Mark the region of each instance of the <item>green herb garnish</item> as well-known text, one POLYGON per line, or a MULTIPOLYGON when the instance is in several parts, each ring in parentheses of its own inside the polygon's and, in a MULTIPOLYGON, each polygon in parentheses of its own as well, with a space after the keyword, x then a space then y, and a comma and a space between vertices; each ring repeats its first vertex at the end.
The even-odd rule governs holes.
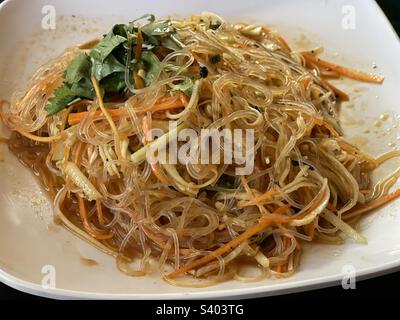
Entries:
POLYGON ((87 53, 81 53, 70 63, 66 70, 63 85, 55 90, 46 107, 48 114, 53 115, 81 99, 93 99, 95 95, 91 79, 92 75, 97 79, 105 99, 116 94, 128 94, 128 86, 125 80, 125 74, 135 70, 141 70, 144 75, 143 79, 146 86, 151 85, 160 72, 160 62, 154 52, 159 46, 174 51, 181 49, 173 38, 179 39, 174 28, 169 20, 156 21, 154 15, 146 15, 128 24, 120 24, 114 25, 111 31, 96 45, 87 53), (128 52, 135 52, 137 41, 138 29, 135 25, 135 21, 147 19, 148 23, 141 28, 143 39, 141 58, 128 61, 128 52))
POLYGON ((217 30, 221 25, 221 21, 217 20, 212 20, 210 24, 210 28, 214 30, 217 30))
POLYGON ((192 94, 194 84, 191 78, 187 77, 186 77, 184 81, 174 86, 171 91, 173 92, 180 91, 190 97, 192 94))
POLYGON ((78 99, 67 86, 62 86, 62 87, 55 89, 54 92, 53 97, 50 98, 46 107, 46 111, 47 111, 49 115, 53 115, 64 109, 66 107, 78 100, 78 99))
POLYGON ((144 51, 142 54, 142 58, 146 72, 146 75, 144 79, 147 86, 151 85, 156 77, 160 72, 161 68, 159 59, 157 57, 153 52, 149 51, 144 51))
POLYGON ((216 55, 211 56, 210 61, 212 64, 216 64, 220 62, 221 61, 221 57, 220 54, 216 54, 216 55))

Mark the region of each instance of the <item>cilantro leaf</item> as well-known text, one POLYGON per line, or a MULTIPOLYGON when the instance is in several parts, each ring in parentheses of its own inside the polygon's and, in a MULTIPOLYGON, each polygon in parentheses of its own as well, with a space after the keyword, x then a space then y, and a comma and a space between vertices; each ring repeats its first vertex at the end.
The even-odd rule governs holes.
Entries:
POLYGON ((51 97, 48 101, 48 103, 45 108, 49 115, 53 115, 59 112, 72 103, 78 100, 80 98, 77 98, 75 94, 73 94, 71 90, 68 86, 64 85, 64 86, 58 88, 54 90, 53 97, 51 97))
POLYGON ((107 35, 95 46, 93 48, 89 54, 89 56, 96 60, 98 60, 102 62, 110 55, 112 51, 118 47, 121 44, 127 41, 127 39, 126 38, 119 35, 115 35, 111 32, 107 35))
POLYGON ((145 82, 147 86, 151 85, 156 77, 159 73, 161 69, 161 64, 159 60, 155 54, 153 52, 149 51, 146 51, 142 52, 142 59, 144 63, 146 70, 145 82))
MULTIPOLYGON (((168 37, 163 37, 161 40, 161 45, 166 48, 171 50, 176 51, 182 49, 177 44, 172 38, 171 36, 166 36, 168 37)), ((177 35, 178 34, 173 33, 174 37, 179 38, 177 35)))
POLYGON ((151 22, 147 24, 141 28, 141 31, 148 36, 164 36, 173 33, 175 30, 170 20, 163 20, 161 21, 157 21, 151 22))
POLYGON ((94 77, 99 81, 113 73, 118 72, 126 73, 125 72, 125 65, 121 64, 111 53, 104 61, 100 61, 96 59, 92 59, 92 68, 91 72, 94 77))
POLYGON ((71 93, 78 97, 82 98, 93 99, 95 95, 95 93, 91 80, 88 78, 84 78, 79 81, 80 82, 75 83, 70 86, 71 93))
POLYGON ((82 53, 81 53, 74 59, 66 69, 65 80, 67 83, 71 84, 79 82, 81 79, 89 77, 89 72, 91 63, 89 58, 86 54, 82 53))
POLYGON ((115 24, 112 30, 113 35, 118 36, 124 37, 124 38, 128 39, 129 34, 135 33, 134 32, 134 26, 131 22, 130 24, 115 24))
MULTIPOLYGON (((88 54, 84 53, 79 54, 66 68, 63 85, 55 90, 45 109, 51 115, 55 114, 80 99, 94 99, 95 93, 91 79, 93 75, 97 80, 106 100, 116 94, 126 93, 127 85, 125 77, 126 63, 129 50, 134 50, 137 43, 137 37, 138 27, 135 23, 140 20, 147 20, 141 29, 143 37, 142 54, 140 59, 129 62, 130 70, 143 71, 146 87, 152 84, 161 71, 161 63, 153 51, 160 46, 175 51, 181 49, 178 42, 171 37, 179 38, 170 20, 155 21, 155 15, 147 14, 127 24, 116 24, 108 34, 96 45, 92 48, 88 54)), ((180 90, 189 92, 192 83, 187 82, 177 86, 180 90)), ((173 70, 179 68, 172 65, 165 67, 173 70)))
POLYGON ((190 97, 192 94, 193 87, 194 85, 192 79, 188 77, 186 77, 184 81, 174 86, 171 90, 173 92, 180 91, 184 93, 188 96, 190 97))
POLYGON ((106 93, 113 94, 119 93, 126 89, 125 77, 125 73, 117 72, 119 73, 113 73, 106 77, 101 80, 99 84, 103 88, 106 93))

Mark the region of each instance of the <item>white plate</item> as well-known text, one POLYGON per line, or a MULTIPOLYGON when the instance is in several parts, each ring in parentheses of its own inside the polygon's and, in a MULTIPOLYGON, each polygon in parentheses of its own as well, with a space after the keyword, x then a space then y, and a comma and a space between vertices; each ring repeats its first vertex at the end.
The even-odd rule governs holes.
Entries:
MULTIPOLYGON (((154 13, 158 16, 178 15, 183 16, 204 11, 213 11, 229 19, 260 22, 272 26, 292 41, 294 47, 311 47, 320 43, 334 59, 371 72, 374 62, 378 67, 375 71, 387 76, 384 85, 351 84, 352 103, 343 108, 346 126, 351 139, 373 154, 389 150, 388 142, 397 143, 395 127, 385 135, 373 133, 398 124, 398 118, 392 116, 378 128, 373 126, 373 122, 385 110, 391 114, 399 111, 398 88, 400 81, 400 47, 398 39, 382 12, 373 1, 282 0, 262 1, 250 0, 233 2, 229 0, 184 1, 82 0, 10 0, 0 6, 0 97, 8 98, 13 90, 23 88, 29 76, 38 66, 61 53, 66 47, 92 38, 107 31, 114 21, 128 21, 145 13, 154 13), (41 22, 48 5, 55 6, 57 27, 54 31, 41 29, 41 22), (353 12, 355 16, 355 29, 343 28, 342 21, 353 12), (362 132, 370 124, 372 133, 362 132), (303 33, 310 39, 304 40, 303 33), (357 121, 350 119, 356 115, 357 121)), ((338 283, 349 268, 355 268, 358 279, 388 272, 400 266, 400 201, 393 203, 362 221, 361 230, 369 240, 369 245, 357 245, 348 240, 344 246, 313 245, 306 247, 300 269, 292 278, 278 280, 268 279, 261 282, 245 283, 230 281, 214 287, 201 289, 181 288, 168 285, 155 274, 145 278, 129 278, 118 271, 112 258, 100 253, 60 227, 53 225, 51 204, 38 186, 33 176, 1 144, 0 158, 0 280, 17 289, 40 295, 53 297, 147 299, 224 298, 239 298, 299 291, 338 283), (40 284, 47 279, 48 265, 54 266, 56 273, 56 288, 46 289, 40 284), (84 259, 94 259, 98 264, 89 266, 84 259)), ((391 167, 400 167, 398 162, 391 167)))

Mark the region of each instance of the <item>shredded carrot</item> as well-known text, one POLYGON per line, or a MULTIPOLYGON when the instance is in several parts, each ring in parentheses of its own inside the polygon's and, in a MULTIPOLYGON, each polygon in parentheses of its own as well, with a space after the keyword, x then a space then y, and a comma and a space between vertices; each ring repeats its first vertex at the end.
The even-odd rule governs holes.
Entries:
POLYGON ((324 120, 319 118, 315 118, 315 123, 320 126, 325 127, 332 135, 332 136, 336 137, 336 138, 340 136, 338 132, 327 122, 324 120))
POLYGON ((186 108, 189 103, 189 101, 188 96, 187 96, 184 94, 179 94, 179 97, 181 101, 183 106, 186 108))
POLYGON ((270 199, 272 199, 270 198, 278 192, 273 188, 270 189, 265 192, 265 193, 250 200, 239 206, 242 207, 251 206, 253 205, 262 204, 262 202, 264 202, 270 199))
POLYGON ((336 71, 327 69, 322 69, 321 71, 320 69, 320 74, 322 77, 329 78, 340 78, 340 74, 336 71))
MULTIPOLYGON (((272 213, 273 214, 279 215, 285 213, 289 211, 287 210, 289 210, 291 206, 288 204, 284 204, 286 205, 283 205, 274 210, 272 213)), ((265 216, 268 217, 268 215, 265 216)), ((287 219, 283 220, 286 221, 286 220, 287 219)))
MULTIPOLYGON (((72 113, 70 114, 68 118, 68 124, 70 125, 74 125, 80 123, 87 115, 91 114, 95 117, 99 117, 103 114, 102 113, 101 111, 97 111, 93 112, 85 111, 86 112, 72 113)), ((108 111, 110 115, 114 118, 124 116, 128 114, 125 109, 119 108, 121 109, 109 109, 108 111)))
POLYGON ((87 42, 80 45, 79 48, 80 49, 89 49, 91 48, 100 42, 100 39, 96 38, 97 39, 93 39, 87 42))
POLYGON ((323 119, 317 117, 313 117, 307 114, 303 114, 301 115, 305 118, 312 118, 313 120, 313 122, 309 127, 307 131, 309 132, 313 129, 314 125, 322 126, 323 127, 327 129, 331 134, 333 136, 337 138, 340 137, 339 133, 327 122, 323 119))
POLYGON ((137 37, 137 43, 135 53, 135 59, 138 60, 141 58, 142 50, 143 38, 142 33, 140 28, 138 28, 137 37))
MULTIPOLYGON (((168 110, 172 110, 172 109, 184 107, 184 101, 187 101, 187 97, 183 95, 179 94, 173 96, 167 97, 159 100, 149 111, 154 112, 168 110)), ((102 111, 84 111, 86 112, 72 113, 68 116, 68 121, 69 125, 74 125, 80 123, 84 118, 90 114, 93 114, 94 117, 98 117, 102 116, 102 111)), ((109 115, 113 118, 117 118, 128 115, 128 112, 123 108, 116 109, 108 109, 109 115)))
POLYGON ((8 143, 9 139, 9 138, 4 137, 0 136, 0 142, 7 143, 8 143))
POLYGON ((302 53, 303 57, 310 62, 318 66, 329 69, 335 71, 341 75, 352 79, 360 81, 380 84, 384 81, 384 77, 376 75, 370 74, 355 70, 332 63, 325 60, 320 59, 315 56, 308 53, 302 53))
POLYGON ((338 143, 342 149, 348 153, 353 154, 351 155, 358 156, 360 153, 360 151, 355 147, 349 144, 342 141, 338 141, 338 143))
POLYGON ((400 188, 395 191, 387 195, 377 199, 373 200, 370 201, 362 205, 358 206, 347 212, 343 215, 343 219, 349 219, 354 217, 360 214, 371 211, 384 205, 394 200, 399 197, 400 197, 400 188))
POLYGON ((87 213, 87 211, 84 200, 82 197, 78 196, 79 208, 79 212, 83 222, 83 225, 86 231, 93 237, 97 239, 102 240, 109 239, 113 237, 113 234, 107 234, 101 233, 96 230, 94 230, 90 224, 89 219, 87 213))
MULTIPOLYGON (((268 215, 264 215, 260 220, 258 224, 248 229, 237 237, 227 243, 223 246, 215 250, 210 254, 194 261, 169 274, 167 277, 170 278, 174 278, 193 269, 200 267, 216 259, 220 256, 230 251, 234 248, 241 244, 241 243, 262 231, 266 228, 273 223, 280 222, 286 222, 290 220, 287 218, 268 215)), ((281 213, 282 210, 288 210, 287 206, 283 209, 281 207, 274 211, 273 214, 281 213)))
MULTIPOLYGON (((241 182, 247 193, 251 198, 252 199, 254 198, 254 194, 249 186, 246 178, 244 177, 246 176, 240 176, 240 178, 241 182)), ((256 203, 255 205, 257 206, 261 214, 264 214, 269 213, 263 205, 256 203)))
POLYGON ((307 202, 312 201, 312 200, 314 197, 310 189, 311 188, 304 187, 306 188, 302 188, 304 189, 304 193, 306 197, 306 200, 307 202))
POLYGON ((139 76, 137 71, 135 71, 137 70, 133 71, 133 76, 135 85, 137 89, 141 89, 145 87, 145 85, 143 79, 139 76))
POLYGON ((0 111, 2 111, 3 105, 9 103, 7 100, 1 99, 0 100, 0 111))
POLYGON ((321 83, 327 88, 331 90, 339 99, 343 101, 347 101, 349 100, 349 96, 343 91, 329 82, 322 79, 320 79, 321 83))
POLYGON ((324 51, 323 47, 317 47, 317 48, 310 50, 301 52, 302 55, 307 54, 314 56, 319 54, 323 52, 324 51))
MULTIPOLYGON (((139 27, 137 34, 137 43, 135 51, 135 57, 136 61, 140 60, 141 59, 143 40, 142 33, 140 28, 139 27)), ((135 86, 137 89, 141 89, 145 87, 144 81, 143 80, 139 75, 137 70, 133 70, 133 75, 135 86)))
POLYGON ((331 203, 328 203, 327 205, 327 209, 332 210, 330 211, 335 211, 336 213, 337 210, 335 206, 331 203))
POLYGON ((352 163, 354 159, 350 156, 348 156, 346 160, 342 163, 344 167, 345 166, 347 169, 348 167, 351 163, 352 163))
POLYGON ((156 104, 148 111, 155 112, 170 110, 177 108, 185 107, 188 105, 189 101, 187 96, 183 94, 178 94, 171 97, 165 98, 160 100, 160 103, 156 104))
MULTIPOLYGON (((261 26, 262 31, 265 33, 270 33, 271 31, 271 30, 264 26, 261 26)), ((243 23, 241 24, 245 24, 247 25, 249 24, 243 23)))
POLYGON ((279 44, 280 44, 283 49, 289 53, 293 51, 291 49, 290 47, 286 41, 285 41, 283 37, 279 36, 275 36, 275 38, 279 44))
POLYGON ((104 219, 102 207, 101 201, 97 199, 96 202, 96 204, 97 214, 100 225, 104 225, 104 219))

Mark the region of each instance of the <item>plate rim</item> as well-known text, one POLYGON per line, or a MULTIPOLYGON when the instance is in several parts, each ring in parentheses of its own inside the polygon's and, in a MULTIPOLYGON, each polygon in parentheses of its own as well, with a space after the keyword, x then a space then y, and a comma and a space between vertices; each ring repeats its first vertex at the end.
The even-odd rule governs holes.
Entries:
MULTIPOLYGON (((182 299, 186 300, 191 299, 241 299, 272 296, 286 294, 330 287, 341 284, 344 275, 338 274, 327 276, 322 276, 318 278, 301 280, 294 283, 282 283, 280 288, 270 290, 269 285, 265 285, 254 288, 244 288, 216 290, 180 293, 179 292, 169 293, 161 293, 157 294, 151 293, 113 293, 97 292, 79 291, 57 288, 45 288, 32 282, 20 279, 0 269, 0 281, 8 286, 26 293, 32 294, 43 297, 57 299, 90 299, 131 300, 175 300, 182 299)), ((400 271, 400 259, 378 266, 370 268, 364 268, 360 270, 356 270, 355 276, 358 282, 364 280, 400 271)))
MULTIPOLYGON (((261 285, 257 287, 224 289, 213 290, 213 286, 209 287, 211 290, 189 292, 153 293, 114 293, 81 291, 58 288, 51 288, 47 289, 38 284, 21 279, 3 270, 0 264, 0 282, 10 287, 23 292, 47 298, 66 299, 127 299, 138 300, 197 299, 243 299, 251 297, 261 297, 285 294, 335 286, 341 283, 343 275, 337 273, 327 276, 321 276, 317 278, 299 280, 294 282, 281 283, 278 288, 271 288, 271 285, 261 285)), ((377 266, 366 267, 356 270, 357 281, 392 273, 400 270, 400 256, 399 258, 377 266)), ((400 48, 400 36, 395 30, 385 13, 375 0, 368 0, 364 4, 372 6, 382 20, 382 22, 391 34, 395 36, 399 50, 400 48)), ((8 6, 15 2, 24 0, 6 0, 0 4, 0 13, 8 6)))

